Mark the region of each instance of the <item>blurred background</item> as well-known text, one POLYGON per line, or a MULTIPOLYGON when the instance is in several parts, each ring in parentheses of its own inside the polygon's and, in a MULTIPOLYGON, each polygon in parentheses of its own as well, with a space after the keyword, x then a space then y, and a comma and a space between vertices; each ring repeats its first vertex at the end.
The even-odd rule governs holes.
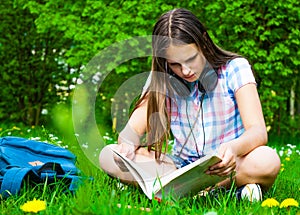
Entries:
MULTIPOLYGON (((237 1, 229 0, 212 0, 167 1, 157 0, 132 1, 52 0, 2 0, 0 6, 0 122, 2 127, 23 126, 41 126, 50 130, 58 131, 64 136, 71 138, 75 136, 73 129, 72 116, 72 98, 76 84, 89 61, 100 51, 115 43, 138 36, 151 35, 154 24, 161 14, 171 9, 180 7, 188 9, 195 13, 205 25, 216 44, 223 48, 240 54, 248 58, 255 72, 259 92, 268 129, 270 135, 294 137, 300 136, 300 80, 299 69, 300 62, 299 55, 300 34, 299 27, 300 9, 298 0, 241 0, 237 1)), ((116 133, 116 128, 119 122, 114 116, 122 106, 112 105, 114 94, 124 81, 141 72, 150 71, 151 67, 151 57, 140 57, 123 63, 112 70, 107 76, 99 89, 96 96, 94 116, 100 133, 113 137, 116 133)), ((132 96, 122 97, 122 102, 132 103, 132 96)), ((128 118, 128 111, 124 111, 124 119, 128 118)), ((116 59, 121 56, 110 56, 116 59)))

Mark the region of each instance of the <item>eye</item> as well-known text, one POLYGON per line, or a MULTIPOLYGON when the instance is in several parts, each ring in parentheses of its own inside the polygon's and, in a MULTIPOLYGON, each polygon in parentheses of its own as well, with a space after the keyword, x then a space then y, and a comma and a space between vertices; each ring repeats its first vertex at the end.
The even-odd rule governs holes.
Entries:
POLYGON ((191 63, 197 58, 198 54, 197 52, 197 54, 187 60, 187 63, 191 63))
POLYGON ((176 67, 181 66, 179 63, 169 63, 170 67, 176 67))

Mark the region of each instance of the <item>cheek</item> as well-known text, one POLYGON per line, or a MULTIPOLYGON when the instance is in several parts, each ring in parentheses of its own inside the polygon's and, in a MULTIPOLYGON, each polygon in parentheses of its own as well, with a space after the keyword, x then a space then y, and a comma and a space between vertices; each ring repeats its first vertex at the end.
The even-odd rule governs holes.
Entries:
POLYGON ((175 67, 170 67, 172 72, 179 76, 181 76, 181 68, 175 67))
POLYGON ((193 64, 194 70, 197 74, 201 74, 205 66, 205 61, 207 60, 203 59, 199 59, 198 61, 193 64))
POLYGON ((197 74, 200 74, 202 71, 204 67, 203 66, 201 62, 196 62, 198 63, 193 63, 195 64, 191 65, 191 69, 197 74))

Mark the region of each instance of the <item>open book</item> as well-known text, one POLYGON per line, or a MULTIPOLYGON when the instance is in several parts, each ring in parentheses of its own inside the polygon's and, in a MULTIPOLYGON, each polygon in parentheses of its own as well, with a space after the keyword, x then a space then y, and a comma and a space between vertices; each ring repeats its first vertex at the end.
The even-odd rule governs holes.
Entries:
MULTIPOLYGON (((183 197, 189 195, 194 195, 208 187, 213 186, 219 182, 225 179, 227 177, 220 177, 216 175, 208 175, 204 172, 211 166, 221 161, 221 159, 216 155, 207 155, 188 165, 170 172, 161 176, 157 175, 153 175, 146 170, 142 168, 142 165, 129 159, 115 150, 113 150, 133 176, 145 194, 150 200, 154 198, 160 200, 165 196, 172 195, 172 197, 177 198, 183 197)), ((152 168, 155 168, 155 165, 152 165, 152 168)))

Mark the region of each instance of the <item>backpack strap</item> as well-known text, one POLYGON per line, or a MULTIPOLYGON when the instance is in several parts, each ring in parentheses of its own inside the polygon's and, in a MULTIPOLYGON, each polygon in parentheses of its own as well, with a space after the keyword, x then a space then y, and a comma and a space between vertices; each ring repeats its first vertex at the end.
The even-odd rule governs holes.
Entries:
POLYGON ((31 168, 24 168, 16 167, 12 167, 6 171, 3 177, 2 184, 1 183, 0 195, 1 193, 3 197, 7 197, 11 194, 13 195, 18 193, 20 191, 23 180, 24 179, 26 175, 30 174, 34 176, 36 176, 36 175, 32 170, 31 168))
POLYGON ((55 177, 58 179, 66 179, 68 182, 69 186, 69 190, 72 192, 74 192, 78 187, 81 182, 81 177, 77 175, 72 174, 72 172, 65 171, 62 166, 58 163, 53 162, 49 162, 47 163, 46 163, 42 166, 36 171, 42 180, 45 180, 46 177, 55 177))
POLYGON ((65 179, 69 180, 69 189, 71 192, 75 192, 78 188, 79 186, 82 182, 82 178, 80 176, 68 174, 64 174, 66 175, 58 175, 57 177, 61 179, 65 179))
POLYGON ((59 175, 61 175, 65 174, 65 172, 59 163, 51 162, 47 162, 49 163, 46 163, 39 167, 36 172, 37 172, 38 176, 39 175, 43 173, 49 173, 54 172, 59 175))
POLYGON ((38 168, 36 167, 11 167, 5 170, 1 170, 4 174, 2 180, 0 193, 4 199, 12 195, 18 194, 21 188, 23 182, 26 176, 30 177, 30 181, 40 182, 44 180, 48 177, 52 178, 65 179, 69 182, 69 190, 72 192, 76 190, 81 182, 82 182, 81 178, 77 175, 71 174, 71 172, 65 172, 59 163, 49 162, 38 168))

